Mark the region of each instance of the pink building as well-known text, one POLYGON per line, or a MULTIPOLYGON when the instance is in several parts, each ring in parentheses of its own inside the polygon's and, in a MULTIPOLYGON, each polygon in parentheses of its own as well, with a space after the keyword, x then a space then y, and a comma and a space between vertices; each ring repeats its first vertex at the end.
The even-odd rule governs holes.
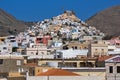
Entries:
POLYGON ((120 47, 120 36, 118 37, 113 38, 110 40, 108 40, 109 44, 111 45, 115 45, 116 47, 120 47))
POLYGON ((41 43, 46 44, 44 45, 48 45, 48 40, 51 40, 51 36, 50 35, 46 35, 42 37, 37 37, 36 40, 36 44, 41 43))

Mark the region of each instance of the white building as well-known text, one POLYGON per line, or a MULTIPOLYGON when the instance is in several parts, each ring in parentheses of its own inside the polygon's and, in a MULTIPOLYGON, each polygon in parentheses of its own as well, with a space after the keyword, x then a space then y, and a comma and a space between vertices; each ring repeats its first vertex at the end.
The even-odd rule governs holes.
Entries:
POLYGON ((33 58, 44 59, 42 58, 47 59, 45 58, 49 59, 47 58, 51 59, 52 58, 53 60, 54 56, 55 55, 50 54, 50 51, 52 50, 48 49, 47 48, 45 45, 41 44, 36 44, 38 45, 32 45, 32 47, 30 47, 26 48, 26 55, 29 56, 28 59, 35 59, 33 58))
POLYGON ((120 48, 118 48, 114 45, 108 45, 108 54, 111 55, 119 55, 120 53, 120 48))
POLYGON ((0 54, 3 55, 9 54, 12 53, 12 44, 11 43, 7 43, 1 42, 0 45, 0 54))
POLYGON ((81 50, 83 49, 79 50, 67 49, 69 50, 57 50, 57 52, 61 55, 62 55, 62 58, 76 58, 78 56, 86 56, 87 58, 88 50, 87 49, 81 50), (59 52, 60 52, 61 53, 59 53, 59 52))

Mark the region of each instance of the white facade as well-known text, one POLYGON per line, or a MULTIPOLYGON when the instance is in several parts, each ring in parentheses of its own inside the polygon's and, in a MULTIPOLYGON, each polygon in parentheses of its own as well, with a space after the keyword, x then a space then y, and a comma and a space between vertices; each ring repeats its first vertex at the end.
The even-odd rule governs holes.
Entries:
POLYGON ((12 44, 8 42, 9 43, 2 43, 4 42, 0 43, 0 54, 3 55, 4 55, 12 53, 12 44))
MULTIPOLYGON (((54 57, 54 55, 49 53, 51 52, 50 51, 52 50, 48 49, 47 48, 44 44, 40 44, 34 45, 35 44, 31 45, 29 46, 31 47, 26 48, 26 55, 29 56, 28 59, 32 59, 36 58, 41 59, 53 59, 54 57)), ((32 44, 32 43, 31 42, 31 44, 32 44)))
POLYGON ((114 46, 108 46, 108 54, 111 55, 116 55, 120 54, 120 48, 116 48, 116 46, 112 45, 114 46))
POLYGON ((88 52, 88 50, 86 49, 84 50, 80 49, 82 50, 77 50, 69 49, 67 50, 57 50, 57 52, 61 52, 62 53, 62 57, 65 58, 74 58, 78 56, 78 55, 83 56, 87 56, 88 52))
POLYGON ((105 80, 105 78, 100 76, 29 76, 28 75, 27 80, 105 80))
POLYGON ((54 57, 54 55, 50 55, 49 53, 49 55, 43 54, 39 55, 29 55, 28 59, 53 59, 54 57))

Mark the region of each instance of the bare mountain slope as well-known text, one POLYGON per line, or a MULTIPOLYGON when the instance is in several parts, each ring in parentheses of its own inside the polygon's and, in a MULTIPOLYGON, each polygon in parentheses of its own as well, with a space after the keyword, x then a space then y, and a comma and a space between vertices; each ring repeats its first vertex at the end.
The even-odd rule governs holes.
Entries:
POLYGON ((88 23, 90 25, 94 26, 98 29, 105 33, 107 34, 105 35, 114 36, 120 36, 120 4, 119 6, 115 6, 107 9, 98 13, 87 20, 86 23, 88 23))
POLYGON ((14 34, 15 30, 17 32, 24 31, 24 29, 28 26, 23 23, 25 22, 20 21, 19 22, 16 18, 2 10, 1 8, 0 10, 0 36, 6 36, 12 34, 14 34))

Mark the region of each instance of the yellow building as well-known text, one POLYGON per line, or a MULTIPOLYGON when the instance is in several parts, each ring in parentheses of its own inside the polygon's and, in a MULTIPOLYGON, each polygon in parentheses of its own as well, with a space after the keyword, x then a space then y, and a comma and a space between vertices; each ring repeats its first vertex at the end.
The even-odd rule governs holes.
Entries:
POLYGON ((42 66, 44 67, 40 66, 39 66, 35 63, 29 63, 25 65, 28 69, 29 71, 29 75, 32 76, 37 76, 37 75, 50 69, 52 69, 52 67, 42 66))

